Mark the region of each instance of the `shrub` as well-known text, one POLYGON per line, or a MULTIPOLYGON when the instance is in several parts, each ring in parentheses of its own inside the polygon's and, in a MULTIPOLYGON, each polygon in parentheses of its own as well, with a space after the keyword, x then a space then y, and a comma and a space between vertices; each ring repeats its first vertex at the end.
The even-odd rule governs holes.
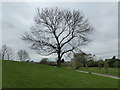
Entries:
POLYGON ((48 66, 49 63, 48 58, 42 58, 40 62, 40 64, 47 64, 48 66))
POLYGON ((113 67, 117 68, 120 67, 120 62, 119 61, 115 61, 113 64, 113 67))

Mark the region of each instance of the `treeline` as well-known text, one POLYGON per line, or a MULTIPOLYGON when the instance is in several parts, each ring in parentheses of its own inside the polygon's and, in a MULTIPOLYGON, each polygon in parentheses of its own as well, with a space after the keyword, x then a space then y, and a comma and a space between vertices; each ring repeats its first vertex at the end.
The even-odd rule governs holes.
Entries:
MULTIPOLYGON (((62 59, 62 61, 61 66, 65 66, 76 67, 74 68, 79 69, 81 67, 98 67, 100 70, 102 67, 107 68, 109 67, 114 68, 120 68, 120 59, 116 59, 114 55, 114 57, 110 59, 100 60, 96 60, 96 59, 95 55, 83 53, 76 53, 75 55, 74 53, 74 58, 70 60, 72 61, 64 61, 64 59, 62 59)), ((48 65, 57 66, 57 62, 53 61, 49 61, 49 59, 47 58, 42 58, 40 62, 37 63, 40 64, 47 64, 48 65)))
MULTIPOLYGON (((104 67, 104 65, 107 61, 108 65, 108 67, 119 67, 120 69, 120 59, 107 59, 103 60, 100 60, 96 61, 92 60, 88 60, 86 63, 87 67, 96 67, 101 66, 99 67, 104 67)), ((83 63, 80 64, 82 65, 80 66, 85 67, 83 63)))
POLYGON ((25 50, 17 50, 19 51, 15 54, 14 52, 12 49, 13 48, 11 48, 5 44, 1 46, 3 47, 0 49, 0 59, 3 60, 11 60, 15 59, 15 56, 16 54, 16 58, 21 61, 31 60, 30 59, 28 52, 25 50))
MULTIPOLYGON (((61 61, 61 66, 65 66, 76 67, 74 68, 79 69, 81 67, 96 67, 100 68, 105 67, 109 67, 120 68, 120 59, 117 59, 114 55, 113 58, 109 59, 101 60, 96 60, 96 56, 91 54, 87 54, 83 52, 79 52, 81 53, 74 53, 73 58, 69 61, 65 61, 63 58, 61 61)), ((30 62, 38 64, 45 64, 53 66, 57 66, 57 61, 51 61, 47 58, 43 58, 39 61, 41 62, 37 62, 31 61, 28 53, 26 50, 18 50, 17 54, 16 52, 17 56, 17 59, 21 61, 30 62)), ((4 44, 1 49, 0 52, 0 59, 5 60, 13 60, 13 59, 15 55, 12 49, 5 44, 4 44)))
POLYGON ((116 58, 114 55, 113 58, 109 59, 101 60, 96 60, 94 59, 94 55, 90 54, 88 54, 81 52, 83 53, 78 53, 74 54, 74 58, 71 60, 74 64, 76 66, 76 70, 77 69, 81 67, 96 67, 100 68, 105 67, 109 67, 120 68, 120 59, 116 59, 116 58))
POLYGON ((51 61, 47 58, 43 58, 38 62, 27 60, 24 62, 28 62, 38 64, 42 64, 54 66, 57 66, 57 62, 55 61, 51 61))

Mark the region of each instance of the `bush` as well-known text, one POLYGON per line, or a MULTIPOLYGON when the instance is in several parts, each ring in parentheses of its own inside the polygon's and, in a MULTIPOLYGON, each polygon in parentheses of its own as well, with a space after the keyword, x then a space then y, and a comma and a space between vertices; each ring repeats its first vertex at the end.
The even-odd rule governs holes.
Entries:
POLYGON ((108 61, 108 66, 111 67, 120 67, 120 59, 110 59, 106 60, 108 61))
POLYGON ((28 62, 29 62, 29 60, 25 61, 28 62))
POLYGON ((55 61, 51 61, 50 60, 49 65, 53 66, 57 66, 57 63, 55 61))
POLYGON ((32 63, 35 61, 30 61, 32 63))
POLYGON ((47 64, 48 66, 49 63, 48 58, 42 58, 40 62, 40 64, 47 64))
POLYGON ((120 67, 120 62, 119 61, 115 61, 113 64, 113 67, 117 68, 120 67))

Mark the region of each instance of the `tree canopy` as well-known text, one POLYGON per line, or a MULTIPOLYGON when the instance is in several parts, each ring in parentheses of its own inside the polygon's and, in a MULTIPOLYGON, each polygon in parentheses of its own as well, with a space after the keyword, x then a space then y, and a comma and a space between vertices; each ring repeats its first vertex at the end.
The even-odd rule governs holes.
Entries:
POLYGON ((57 8, 45 8, 41 9, 37 8, 37 13, 34 19, 34 25, 32 25, 30 29, 31 29, 31 33, 26 32, 22 37, 23 40, 29 43, 29 44, 31 48, 32 49, 36 50, 38 54, 43 55, 49 55, 55 53, 58 55, 58 59, 57 62, 59 66, 61 61, 61 60, 64 55, 70 52, 80 49, 80 47, 87 44, 90 40, 88 37, 89 33, 92 33, 90 32, 94 30, 93 29, 86 18, 85 17, 83 13, 78 10, 72 10, 64 9, 60 9, 56 7, 57 8))

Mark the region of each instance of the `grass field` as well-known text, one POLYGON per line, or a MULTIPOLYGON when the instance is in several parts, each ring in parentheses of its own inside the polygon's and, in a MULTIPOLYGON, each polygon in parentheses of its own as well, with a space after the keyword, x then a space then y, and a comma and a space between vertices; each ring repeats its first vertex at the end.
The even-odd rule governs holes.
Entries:
POLYGON ((2 72, 3 77, 2 78, 2 84, 3 88, 117 88, 118 86, 118 81, 117 79, 113 79, 106 77, 96 75, 85 73, 78 72, 74 70, 70 69, 60 68, 44 65, 28 63, 27 62, 23 62, 7 61, 6 60, 1 63, 3 64, 2 67, 3 71, 2 72))
POLYGON ((110 75, 114 76, 118 76, 119 74, 118 75, 119 72, 117 71, 120 71, 120 69, 116 68, 108 68, 108 72, 106 74, 105 69, 105 68, 98 69, 97 67, 88 67, 90 68, 81 67, 80 70, 85 71, 98 73, 110 75))

